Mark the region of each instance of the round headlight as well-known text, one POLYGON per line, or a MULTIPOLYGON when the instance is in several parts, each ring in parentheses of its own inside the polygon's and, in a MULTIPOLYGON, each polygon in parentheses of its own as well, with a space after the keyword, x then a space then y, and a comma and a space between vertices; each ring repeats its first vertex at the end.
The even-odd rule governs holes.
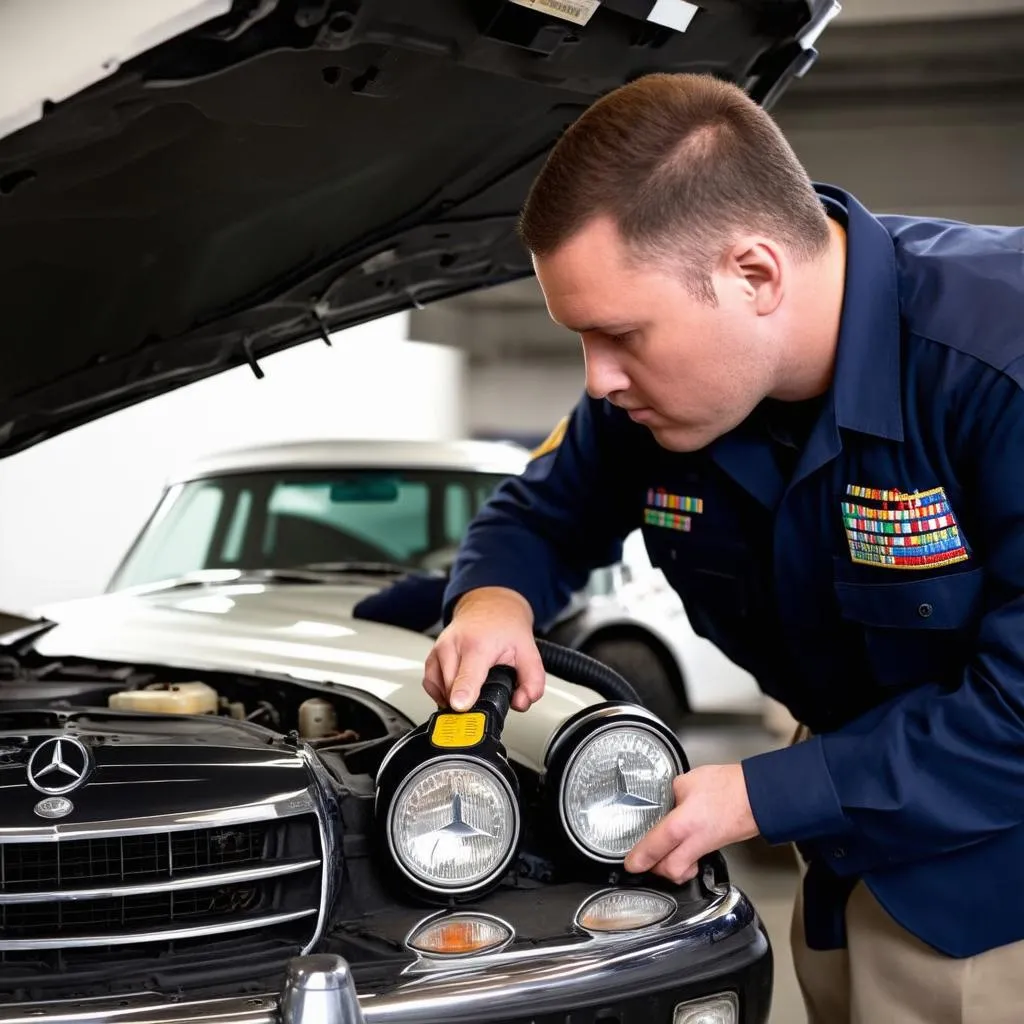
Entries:
POLYGON ((387 826, 388 838, 396 863, 413 881, 435 890, 456 893, 483 885, 505 870, 514 854, 519 832, 518 804, 506 780, 482 762, 458 758, 444 758, 429 762, 411 775, 398 790, 390 808, 387 826))
POLYGON ((673 779, 684 770, 684 759, 660 722, 650 725, 639 717, 626 715, 626 720, 592 721, 583 724, 561 771, 558 800, 560 817, 570 839, 588 857, 607 863, 620 863, 641 837, 674 807, 673 779))

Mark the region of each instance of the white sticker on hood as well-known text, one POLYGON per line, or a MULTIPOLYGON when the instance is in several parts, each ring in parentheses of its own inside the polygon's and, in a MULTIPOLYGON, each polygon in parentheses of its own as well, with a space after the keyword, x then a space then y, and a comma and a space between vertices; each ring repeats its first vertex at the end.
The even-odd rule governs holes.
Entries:
POLYGON ((594 12, 600 5, 600 0, 511 0, 513 3, 543 12, 577 24, 584 25, 589 21, 594 12))
POLYGON ((648 20, 665 27, 681 32, 685 32, 699 9, 698 5, 691 3, 686 0, 657 0, 648 16, 648 20))

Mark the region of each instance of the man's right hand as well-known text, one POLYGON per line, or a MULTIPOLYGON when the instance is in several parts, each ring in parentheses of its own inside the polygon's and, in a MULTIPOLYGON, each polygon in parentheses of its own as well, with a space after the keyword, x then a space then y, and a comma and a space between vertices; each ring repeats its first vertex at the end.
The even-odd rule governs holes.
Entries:
POLYGON ((487 587, 468 592, 457 603, 450 623, 439 636, 425 663, 423 687, 439 706, 462 712, 475 704, 489 669, 498 664, 513 666, 517 672, 517 686, 511 702, 514 709, 524 711, 544 693, 545 673, 533 633, 533 613, 526 599, 513 590, 499 587, 487 587))

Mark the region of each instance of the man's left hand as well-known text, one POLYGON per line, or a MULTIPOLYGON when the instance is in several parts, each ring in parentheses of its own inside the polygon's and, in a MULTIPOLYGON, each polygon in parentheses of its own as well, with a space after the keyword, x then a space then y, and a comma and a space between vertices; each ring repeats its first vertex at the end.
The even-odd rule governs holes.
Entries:
POLYGON ((673 785, 676 807, 646 834, 627 855, 624 867, 631 872, 651 871, 679 884, 697 876, 699 858, 728 845, 752 838, 759 834, 750 805, 742 767, 735 764, 701 766, 675 778, 673 785))

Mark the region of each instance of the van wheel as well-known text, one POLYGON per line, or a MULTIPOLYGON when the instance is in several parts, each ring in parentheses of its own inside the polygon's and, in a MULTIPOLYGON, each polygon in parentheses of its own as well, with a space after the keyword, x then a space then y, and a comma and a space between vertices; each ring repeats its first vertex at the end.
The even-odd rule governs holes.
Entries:
POLYGON ((631 638, 608 638, 588 646, 583 652, 623 675, 637 692, 642 704, 674 728, 679 726, 689 710, 683 685, 677 674, 667 666, 662 655, 644 640, 631 638))

